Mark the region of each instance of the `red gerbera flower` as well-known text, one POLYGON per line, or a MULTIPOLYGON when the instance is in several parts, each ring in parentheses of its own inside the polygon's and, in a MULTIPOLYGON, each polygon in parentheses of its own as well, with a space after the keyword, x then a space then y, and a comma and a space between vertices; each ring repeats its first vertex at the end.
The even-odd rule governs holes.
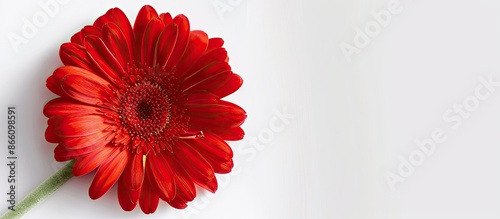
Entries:
POLYGON ((100 198, 118 181, 118 199, 122 208, 127 211, 133 210, 138 202, 144 214, 155 212, 160 198, 176 208, 185 208, 187 202, 194 199, 197 185, 211 192, 216 192, 217 182, 214 173, 229 173, 233 167, 232 150, 225 141, 243 139, 244 133, 240 126, 246 118, 246 113, 241 107, 220 99, 234 92, 242 85, 242 79, 231 71, 226 51, 221 38, 209 38, 204 31, 190 30, 188 19, 183 15, 173 17, 168 13, 158 14, 151 6, 144 6, 139 12, 133 27, 123 12, 117 8, 111 9, 92 24, 85 27, 60 47, 60 58, 65 66, 58 68, 47 80, 48 89, 59 96, 45 105, 44 115, 49 118, 45 136, 47 141, 58 144, 54 151, 56 161, 76 160, 73 169, 74 176, 81 176, 97 170, 89 190, 89 196, 93 199, 100 198))

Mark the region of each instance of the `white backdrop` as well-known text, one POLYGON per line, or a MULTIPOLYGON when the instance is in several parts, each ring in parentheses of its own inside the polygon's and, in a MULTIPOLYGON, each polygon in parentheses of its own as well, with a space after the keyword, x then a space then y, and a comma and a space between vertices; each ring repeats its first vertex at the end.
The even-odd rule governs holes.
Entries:
MULTIPOLYGON (((6 1, 0 2, 0 106, 5 109, 0 111, 0 142, 5 142, 0 150, 0 200, 7 200, 7 105, 16 105, 18 113, 18 136, 17 195, 18 201, 62 166, 53 160, 53 145, 45 142, 43 135, 47 122, 42 113, 43 104, 54 96, 45 87, 45 80, 61 63, 58 56, 59 46, 73 34, 113 7, 120 7, 133 21, 142 4, 151 4, 159 12, 183 13, 191 20, 191 27, 225 39, 233 68, 245 81, 243 87, 228 99, 242 106, 249 114, 243 127, 247 133, 245 140, 230 143, 235 152, 236 166, 233 173, 219 177, 219 191, 214 195, 203 193, 184 211, 176 210, 162 202, 154 215, 144 216, 138 206, 133 212, 123 212, 118 204, 115 187, 99 200, 90 200, 87 193, 93 174, 72 179, 49 198, 27 214, 25 218, 214 218, 364 219, 500 218, 500 190, 500 90, 500 2, 492 0, 460 1, 363 0, 327 1, 283 0, 269 1, 223 0, 161 1, 139 1, 135 2, 63 0, 6 1), (57 2, 57 10, 44 11, 42 4, 57 2), (22 32, 27 23, 35 23, 36 32, 22 32), (13 34, 24 39, 20 44, 11 43, 13 34)), ((1 212, 7 210, 8 202, 0 201, 1 212)))

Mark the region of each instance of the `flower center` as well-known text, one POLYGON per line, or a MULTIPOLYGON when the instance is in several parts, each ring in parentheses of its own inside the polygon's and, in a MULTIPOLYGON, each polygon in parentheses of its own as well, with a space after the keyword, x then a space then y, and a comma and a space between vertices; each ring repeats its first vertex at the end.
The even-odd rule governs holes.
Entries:
POLYGON ((126 87, 120 100, 121 105, 120 114, 121 123, 132 137, 148 138, 162 133, 169 123, 170 117, 170 109, 168 96, 161 87, 156 84, 146 81, 141 83, 138 83, 132 86, 126 87))
POLYGON ((138 104, 137 109, 139 115, 139 119, 143 120, 147 119, 151 117, 153 113, 153 109, 152 105, 146 102, 147 101, 143 101, 138 104))

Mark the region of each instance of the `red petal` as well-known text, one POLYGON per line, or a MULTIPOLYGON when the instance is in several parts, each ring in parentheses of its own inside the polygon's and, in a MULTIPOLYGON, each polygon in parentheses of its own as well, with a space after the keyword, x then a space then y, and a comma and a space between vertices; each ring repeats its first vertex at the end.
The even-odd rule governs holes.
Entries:
POLYGON ((191 94, 185 96, 184 99, 181 100, 180 104, 184 105, 195 104, 215 104, 219 102, 220 100, 221 99, 217 96, 211 93, 204 91, 196 93, 189 93, 191 94))
POLYGON ((54 128, 50 128, 48 127, 45 132, 45 138, 47 142, 54 143, 59 143, 60 141, 59 135, 58 137, 56 133, 55 134, 54 128))
MULTIPOLYGON (((63 90, 62 89, 60 85, 61 78, 57 76, 53 75, 52 75, 48 77, 46 81, 46 87, 52 92, 57 95, 62 96, 67 96, 63 90)), ((59 76, 61 76, 60 74, 59 76)), ((57 69, 56 70, 57 72, 57 69)))
POLYGON ((98 27, 91 25, 85 25, 81 30, 83 39, 87 36, 93 35, 98 36, 100 36, 101 32, 100 31, 100 27, 98 27))
POLYGON ((209 181, 205 183, 196 182, 196 184, 203 188, 212 193, 215 193, 217 191, 218 187, 218 183, 215 177, 209 181))
POLYGON ((96 147, 108 144, 113 138, 116 134, 113 132, 97 132, 97 133, 90 135, 78 137, 63 138, 62 143, 69 149, 73 150, 82 149, 88 147, 96 147))
POLYGON ((134 209, 138 202, 140 194, 140 188, 137 190, 133 190, 129 189, 124 185, 124 181, 125 181, 123 174, 118 181, 118 197, 119 203, 123 210, 127 211, 131 211, 134 209))
POLYGON ((62 98, 55 98, 48 102, 44 107, 43 112, 45 116, 49 118, 52 117, 62 117, 66 116, 70 114, 83 114, 87 115, 92 114, 102 114, 102 108, 98 108, 78 103, 79 102, 74 102, 70 100, 62 98))
MULTIPOLYGON (((169 156, 165 156, 175 172, 176 195, 172 202, 179 204, 180 201, 184 202, 184 204, 188 201, 192 201, 196 195, 196 188, 191 178, 182 166, 172 158, 169 156)), ((170 202, 168 203, 172 205, 170 202)))
POLYGON ((80 45, 84 46, 85 37, 88 36, 94 35, 95 36, 101 36, 101 29, 94 26, 88 25, 87 25, 79 32, 75 34, 71 37, 71 42, 80 45))
POLYGON ((208 129, 208 130, 215 129, 228 128, 240 126, 246 118, 246 112, 240 107, 235 104, 225 101, 220 100, 217 104, 185 104, 186 110, 187 108, 186 114, 191 117, 191 124, 194 128, 198 128, 203 130, 208 129))
POLYGON ((210 38, 209 41, 208 47, 206 52, 208 53, 209 52, 215 49, 220 48, 223 46, 224 42, 222 38, 210 38))
POLYGON ((103 41, 102 39, 96 36, 87 36, 85 39, 85 43, 84 45, 89 55, 91 60, 100 71, 101 75, 108 79, 111 82, 116 85, 121 85, 120 79, 124 74, 124 68, 103 41))
POLYGON ((159 36, 165 27, 161 20, 157 18, 153 18, 148 24, 145 29, 142 40, 141 53, 141 59, 142 63, 147 65, 148 66, 156 66, 156 48, 159 36))
POLYGON ((80 45, 83 45, 83 41, 82 34, 81 32, 79 32, 75 33, 70 39, 70 42, 73 43, 80 45))
POLYGON ((143 159, 143 155, 141 154, 135 154, 134 156, 133 154, 125 169, 122 176, 123 180, 123 185, 126 189, 131 190, 139 190, 142 186, 144 178, 143 159))
POLYGON ((119 145, 128 145, 130 143, 131 139, 129 133, 123 133, 124 131, 122 129, 118 129, 116 135, 114 139, 114 143, 115 143, 119 145))
POLYGON ((168 24, 172 23, 172 17, 170 13, 161 13, 159 16, 159 17, 164 24, 165 25, 170 25, 168 24))
POLYGON ((178 29, 176 24, 171 24, 167 26, 166 26, 164 30, 160 35, 158 39, 158 43, 156 49, 156 54, 157 62, 158 62, 160 66, 164 67, 167 63, 175 47, 178 35, 178 29))
POLYGON ((99 198, 107 192, 115 183, 121 175, 128 161, 131 153, 127 150, 120 151, 119 147, 115 149, 112 154, 108 157, 108 159, 101 164, 95 176, 89 189, 89 194, 90 198, 95 199, 99 198))
POLYGON ((45 133, 45 137, 48 142, 55 143, 59 143, 61 139, 60 138, 57 134, 57 132, 61 119, 59 118, 49 118, 47 122, 48 125, 46 130, 45 133))
POLYGON ((59 53, 60 58, 64 65, 70 65, 80 67, 89 71, 93 71, 91 61, 88 60, 87 53, 86 49, 82 46, 78 44, 74 43, 65 43, 61 45, 59 53))
POLYGON ((205 90, 210 91, 215 86, 225 83, 232 74, 230 67, 226 62, 220 62, 215 64, 206 66, 206 67, 195 73, 192 77, 186 78, 184 83, 182 84, 182 88, 184 92, 192 92, 201 90, 205 90))
POLYGON ((168 72, 172 72, 174 68, 178 63, 185 51, 187 46, 190 33, 190 25, 188 19, 183 15, 178 15, 173 19, 173 23, 177 24, 178 30, 178 36, 175 47, 168 61, 165 66, 165 70, 168 72))
POLYGON ((174 177, 172 170, 169 164, 161 154, 154 155, 148 155, 146 161, 145 167, 147 172, 149 172, 149 180, 153 189, 158 195, 162 200, 169 201, 175 197, 175 185, 173 177, 174 177))
POLYGON ((243 139, 244 135, 245 135, 244 131, 241 127, 237 126, 239 127, 235 127, 227 129, 212 129, 211 132, 223 139, 226 140, 234 141, 243 139))
POLYGON ((63 144, 59 144, 54 150, 54 158, 58 161, 60 162, 67 161, 80 158, 89 154, 103 147, 105 146, 103 145, 96 145, 89 147, 87 147, 80 149, 73 150, 68 148, 64 145, 63 144))
POLYGON ((184 168, 180 167, 175 161, 170 161, 172 166, 176 166, 175 169, 176 175, 175 179, 176 189, 176 194, 175 198, 169 201, 168 200, 168 204, 175 208, 179 209, 183 209, 187 207, 187 202, 192 201, 196 195, 196 188, 190 176, 185 172, 184 168))
MULTIPOLYGON (((120 27, 113 23, 108 23, 104 25, 102 30, 103 36, 103 40, 106 46, 122 67, 122 68, 126 68, 127 65, 132 62, 133 57, 132 56, 132 49, 130 44, 129 46, 128 40, 120 28, 120 27)), ((125 75, 119 75, 123 77, 125 75)))
POLYGON ((136 54, 135 60, 141 60, 141 48, 143 40, 143 36, 145 32, 145 30, 149 22, 154 18, 158 18, 158 15, 154 8, 148 5, 144 5, 140 10, 136 18, 133 29, 135 37, 134 52, 135 56, 136 54))
POLYGON ((126 15, 118 8, 112 8, 106 12, 106 14, 100 17, 94 22, 94 26, 96 26, 103 29, 106 24, 112 23, 119 27, 124 36, 128 46, 128 48, 132 48, 134 38, 134 34, 132 28, 132 27, 126 15))
POLYGON ((193 63, 191 68, 185 70, 186 72, 181 75, 184 82, 194 76, 202 79, 208 76, 206 69, 215 65, 224 66, 224 70, 231 70, 231 67, 224 60, 227 56, 227 51, 223 48, 217 48, 207 52, 194 63, 193 63), (198 76, 199 73, 202 76, 198 76))
POLYGON ((206 33, 202 31, 191 31, 189 38, 188 44, 183 56, 182 60, 180 60, 177 69, 177 76, 180 77, 180 75, 184 74, 186 70, 189 70, 193 65, 205 52, 207 48, 209 41, 208 37, 206 33))
POLYGON ((225 97, 233 93, 240 88, 243 82, 242 78, 237 74, 232 73, 229 79, 224 83, 220 83, 219 86, 216 86, 211 89, 211 92, 217 95, 221 98, 225 97))
POLYGON ((210 165, 201 154, 195 150, 186 142, 181 140, 175 149, 173 154, 175 155, 175 160, 180 164, 195 183, 199 183, 203 184, 215 178, 214 171, 210 165))
POLYGON ((229 160, 229 161, 218 163, 213 162, 215 161, 209 161, 215 163, 211 166, 215 169, 214 170, 215 173, 224 174, 230 173, 233 167, 234 167, 234 163, 233 160, 229 160))
POLYGON ((55 70, 53 77, 57 80, 59 80, 60 86, 66 95, 72 98, 81 102, 93 105, 102 105, 103 103, 116 102, 115 97, 111 97, 111 91, 112 87, 107 81, 94 74, 93 73, 81 68, 69 66, 64 66, 55 70))
POLYGON ((246 117, 246 112, 242 108, 237 105, 233 103, 222 100, 218 100, 218 102, 214 103, 202 103, 204 102, 196 103, 192 103, 192 102, 184 104, 187 110, 187 114, 195 116, 209 117, 211 118, 216 117, 220 117, 220 115, 226 115, 230 116, 232 115, 240 117, 246 117))
POLYGON ((109 125, 105 124, 105 120, 102 116, 98 115, 76 115, 74 114, 69 116, 64 117, 61 121, 60 136, 67 137, 81 137, 95 134, 103 131, 109 127, 109 125))
MULTIPOLYGON (((214 134, 226 140, 238 140, 242 139, 244 135, 244 131, 238 126, 231 127, 231 125, 236 125, 239 123, 233 124, 217 124, 209 121, 214 115, 202 115, 204 112, 203 107, 193 110, 193 112, 200 111, 197 113, 203 116, 212 116, 212 117, 195 121, 198 126, 193 126, 193 130, 204 130, 214 134)), ((225 102, 220 100, 219 97, 213 94, 205 92, 200 92, 187 95, 180 101, 180 105, 184 105, 188 108, 191 106, 216 106, 220 104, 225 102)), ((245 115, 244 111, 239 110, 240 115, 244 120, 245 115)), ((233 111, 231 108, 228 112, 233 111)), ((238 109, 237 112, 236 114, 238 114, 238 109)))
POLYGON ((112 147, 103 147, 102 149, 94 151, 90 153, 86 156, 82 158, 77 159, 75 163, 72 171, 74 176, 79 176, 84 175, 92 171, 98 167, 102 163, 109 158, 109 157, 113 151, 114 151, 112 147))
POLYGON ((216 173, 229 173, 233 166, 232 158, 233 154, 232 150, 226 142, 222 139, 214 135, 209 133, 205 133, 204 138, 189 140, 185 140, 189 144, 204 157, 207 161, 212 167, 216 173))
POLYGON ((230 147, 224 140, 210 133, 206 133, 203 138, 191 140, 197 143, 195 144, 190 144, 191 146, 206 158, 208 158, 212 160, 224 162, 232 159, 233 155, 232 149, 230 147))
POLYGON ((177 209, 185 209, 187 206, 187 201, 179 197, 175 197, 177 198, 172 199, 174 200, 168 201, 168 204, 177 209))
POLYGON ((139 202, 142 211, 146 214, 150 214, 155 212, 157 208, 159 200, 159 198, 153 190, 151 184, 147 175, 151 174, 146 170, 143 187, 142 186, 139 202))

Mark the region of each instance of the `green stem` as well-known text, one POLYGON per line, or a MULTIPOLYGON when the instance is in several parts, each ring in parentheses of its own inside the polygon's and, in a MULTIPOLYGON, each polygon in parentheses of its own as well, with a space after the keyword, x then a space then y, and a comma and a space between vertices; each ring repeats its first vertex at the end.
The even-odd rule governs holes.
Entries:
POLYGON ((14 208, 16 210, 8 210, 0 219, 15 219, 19 218, 50 195, 65 183, 73 176, 72 169, 74 164, 74 160, 67 163, 54 174, 44 182, 40 185, 26 197, 14 208))

